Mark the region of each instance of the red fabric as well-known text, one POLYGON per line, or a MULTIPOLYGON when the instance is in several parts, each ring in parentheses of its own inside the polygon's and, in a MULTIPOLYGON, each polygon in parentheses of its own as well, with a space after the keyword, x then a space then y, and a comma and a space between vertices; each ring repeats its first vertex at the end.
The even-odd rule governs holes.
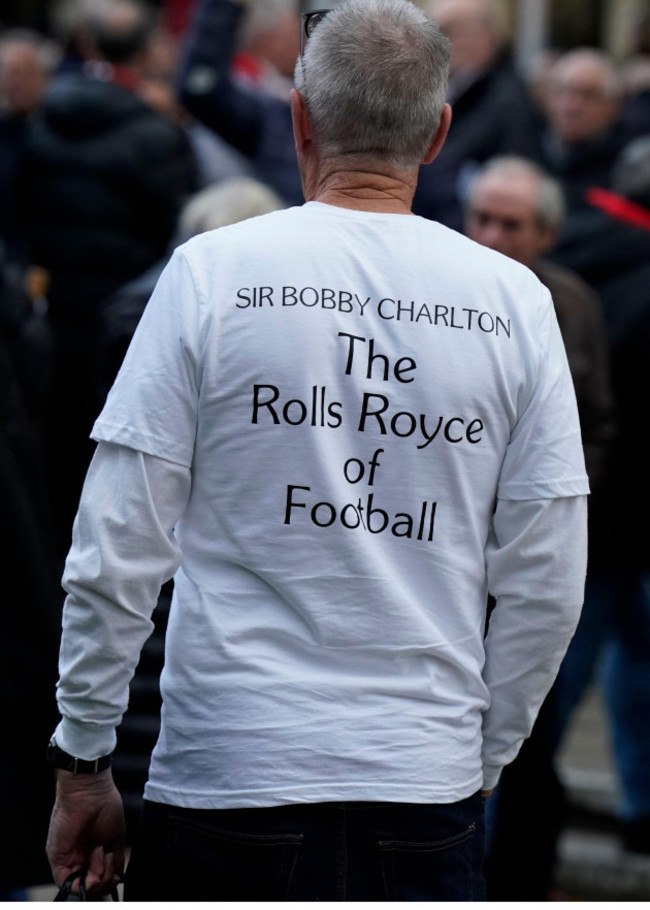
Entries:
POLYGON ((173 35, 178 37, 183 35, 188 27, 191 16, 196 5, 197 0, 164 0, 162 8, 163 16, 163 23, 166 29, 173 35))
POLYGON ((232 71, 237 75, 254 82, 261 82, 265 73, 265 68, 259 59, 248 53, 240 51, 234 54, 232 61, 232 71))
POLYGON ((650 231, 650 210, 643 207, 611 191, 596 187, 592 187, 587 192, 585 198, 589 203, 617 220, 632 226, 641 228, 650 231))
POLYGON ((115 65, 111 65, 109 81, 133 93, 137 94, 142 84, 143 80, 134 72, 127 68, 115 65))

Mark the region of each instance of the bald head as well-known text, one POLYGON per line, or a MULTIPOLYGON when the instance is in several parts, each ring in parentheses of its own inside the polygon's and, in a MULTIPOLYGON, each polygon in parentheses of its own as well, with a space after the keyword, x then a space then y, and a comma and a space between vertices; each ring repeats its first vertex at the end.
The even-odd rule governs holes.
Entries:
POLYGON ((427 13, 438 22, 450 41, 451 47, 450 72, 452 76, 464 72, 481 71, 488 68, 495 59, 500 43, 500 25, 493 0, 429 0, 425 7, 427 13))
POLYGON ((562 56, 550 70, 548 78, 547 111, 550 126, 560 140, 568 144, 592 139, 607 130, 616 120, 619 115, 622 89, 618 74, 611 60, 604 53, 586 48, 576 50, 562 56))

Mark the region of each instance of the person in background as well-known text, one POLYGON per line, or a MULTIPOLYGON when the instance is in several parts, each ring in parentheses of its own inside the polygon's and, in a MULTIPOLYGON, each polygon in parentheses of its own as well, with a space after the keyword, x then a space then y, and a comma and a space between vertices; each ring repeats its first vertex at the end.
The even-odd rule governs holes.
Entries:
POLYGON ((609 374, 609 352, 602 307, 595 292, 575 273, 548 259, 547 255, 554 247, 565 216, 564 198, 559 183, 535 163, 516 156, 505 156, 488 161, 471 185, 467 204, 465 230, 470 238, 527 266, 550 291, 566 350, 577 399, 586 464, 592 490, 604 472, 609 446, 614 434, 614 406, 609 374))
POLYGON ((56 719, 56 705, 52 688, 56 680, 61 610, 63 595, 59 584, 60 566, 56 560, 51 521, 45 489, 42 458, 34 428, 33 401, 34 381, 46 367, 39 339, 34 335, 31 305, 0 244, 0 499, 3 505, 0 526, 0 569, 3 588, 0 606, 0 708, 7 730, 14 730, 15 740, 10 749, 5 738, 0 755, 0 813, 4 832, 0 857, 0 900, 27 900, 26 888, 50 882, 44 851, 48 822, 47 808, 54 795, 52 774, 39 755, 44 734, 56 719))
MULTIPOLYGON (((608 340, 602 306, 595 292, 575 273, 544 258, 553 247, 564 217, 564 200, 559 184, 537 165, 524 159, 509 157, 491 160, 472 183, 467 207, 466 230, 469 237, 531 268, 551 293, 568 358, 577 398, 587 470, 595 496, 605 475, 615 433, 613 392, 610 378, 608 340)), ((576 660, 581 660, 580 643, 584 630, 592 624, 591 606, 587 601, 574 639, 555 683, 543 705, 531 735, 512 764, 505 769, 488 813, 487 895, 489 900, 543 901, 552 893, 558 838, 565 820, 565 797, 553 764, 568 718, 559 714, 576 660)))
MULTIPOLYGON (((162 668, 166 630, 173 584, 163 586, 153 617, 154 630, 145 644, 130 690, 129 708, 117 732, 118 743, 112 767, 113 775, 124 803, 127 843, 132 843, 142 814, 142 793, 146 782, 149 759, 160 729, 160 698, 159 679, 162 668)), ((236 178, 207 188, 193 195, 181 211, 174 246, 202 233, 262 215, 283 208, 282 202, 268 187, 250 178, 236 178)), ((107 393, 115 378, 146 305, 169 256, 139 278, 129 283, 105 302, 104 313, 102 371, 107 393)))
POLYGON ((627 851, 650 854, 650 729, 646 720, 650 714, 650 536, 646 519, 650 505, 647 460, 650 438, 647 422, 638 416, 646 413, 650 370, 650 137, 638 137, 623 150, 613 171, 611 190, 594 187, 586 195, 591 211, 582 236, 575 236, 572 243, 553 251, 554 260, 580 274, 598 293, 603 303, 611 357, 613 386, 618 416, 618 433, 614 442, 606 474, 590 504, 590 564, 585 595, 585 610, 592 619, 577 634, 568 656, 575 650, 562 707, 562 718, 568 718, 598 670, 612 733, 613 752, 620 785, 618 812, 622 842, 627 851))
POLYGON ((619 153, 630 138, 620 121, 623 88, 619 73, 608 55, 598 50, 587 48, 579 48, 562 55, 553 66, 548 75, 546 96, 546 124, 540 137, 540 145, 537 160, 560 182, 567 204, 567 217, 564 229, 579 229, 574 221, 574 214, 584 213, 586 206, 583 193, 592 185, 610 187, 612 167, 619 153))
POLYGON ((25 135, 27 120, 40 106, 44 93, 57 64, 60 54, 54 43, 35 32, 16 29, 0 33, 0 238, 9 257, 25 265, 25 251, 20 209, 16 195, 16 188, 25 135))
POLYGON ((98 52, 91 34, 92 25, 101 9, 105 8, 107 0, 53 0, 49 14, 50 24, 54 38, 62 51, 62 58, 57 70, 57 75, 76 73, 82 72, 87 61, 94 58, 98 52))
POLYGON ((209 186, 190 197, 179 215, 178 226, 167 255, 140 276, 122 287, 105 301, 102 310, 102 347, 99 357, 99 367, 102 405, 115 379, 146 305, 174 248, 199 234, 283 208, 282 200, 267 186, 249 177, 238 177, 209 186))
POLYGON ((227 180, 248 175, 252 169, 250 161, 241 153, 227 143, 217 134, 190 116, 180 103, 176 89, 176 82, 180 60, 180 39, 159 23, 153 32, 142 70, 141 97, 153 108, 182 127, 190 142, 197 164, 196 190, 227 180))
POLYGON ((650 134, 650 13, 641 9, 629 20, 623 55, 619 70, 623 86, 622 122, 633 138, 650 134))
POLYGON ((27 30, 17 29, 0 33, 0 109, 6 114, 26 116, 38 109, 49 81, 57 65, 60 54, 55 44, 37 33, 27 30))
POLYGON ((299 47, 298 28, 287 42, 286 20, 289 15, 287 2, 282 3, 283 16, 269 17, 263 2, 255 4, 254 0, 201 0, 196 9, 185 43, 178 81, 179 100, 194 118, 208 127, 248 158, 252 165, 252 176, 266 184, 289 205, 302 204, 303 198, 299 172, 296 165, 286 73, 287 66, 294 66, 299 47), (249 36, 249 48, 256 50, 254 67, 250 66, 251 54, 239 59, 239 73, 247 60, 246 80, 233 73, 233 58, 250 17, 254 17, 255 30, 249 36), (274 49, 273 58, 258 62, 262 38, 267 45, 271 33, 274 37, 270 45, 274 49), (275 74, 273 91, 267 79, 270 66, 275 74), (284 80, 280 96, 277 91, 278 75, 284 80))
POLYGON ((528 269, 410 211, 419 167, 432 161, 444 143, 452 112, 446 103, 448 44, 437 25, 407 0, 346 0, 317 20, 297 67, 291 99, 297 157, 307 203, 202 234, 176 250, 149 303, 92 436, 100 443, 85 485, 67 569, 59 703, 62 715, 48 753, 59 774, 47 852, 57 884, 86 863, 91 894, 110 889, 123 869, 123 814, 110 769, 116 731, 161 582, 175 576, 162 684, 162 728, 150 765, 142 823, 124 884, 126 900, 481 900, 483 801, 527 735, 578 620, 586 559, 586 478, 574 391, 549 292, 528 269), (485 638, 487 589, 498 599, 485 638))
POLYGON ((48 316, 54 339, 54 371, 45 437, 45 458, 62 556, 67 551, 78 497, 91 453, 87 435, 98 410, 96 365, 102 300, 162 257, 168 247, 180 209, 194 188, 197 167, 185 132, 142 100, 143 69, 154 24, 149 11, 131 0, 115 0, 97 7, 86 23, 95 51, 81 72, 66 72, 52 81, 38 115, 27 126, 21 174, 21 209, 26 225, 31 262, 49 273, 48 316))
POLYGON ((293 86, 293 74, 300 47, 299 40, 300 21, 297 0, 256 0, 250 6, 244 22, 240 39, 240 49, 235 55, 232 62, 235 74, 250 82, 253 86, 286 101, 293 86))
POLYGON ((449 101, 454 111, 447 144, 431 167, 421 171, 414 201, 415 213, 462 231, 466 193, 471 177, 483 163, 494 156, 509 153, 527 155, 535 153, 538 117, 533 103, 523 82, 516 72, 503 39, 501 24, 495 0, 430 0, 425 5, 426 11, 437 20, 449 38, 451 46, 449 101))

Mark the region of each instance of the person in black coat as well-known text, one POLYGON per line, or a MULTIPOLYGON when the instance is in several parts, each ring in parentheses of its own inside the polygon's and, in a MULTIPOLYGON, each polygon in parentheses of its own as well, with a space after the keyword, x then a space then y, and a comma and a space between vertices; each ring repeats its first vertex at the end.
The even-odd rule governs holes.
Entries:
POLYGON ((14 891, 51 881, 44 850, 54 786, 52 774, 44 759, 44 745, 58 714, 54 697, 63 592, 58 582, 60 570, 55 558, 40 455, 28 402, 32 399, 33 387, 24 385, 23 377, 42 368, 43 350, 34 332, 31 307, 11 269, 7 265, 0 246, 0 497, 3 515, 0 524, 0 575, 3 587, 0 603, 0 710, 6 732, 10 730, 12 746, 0 750, 0 817, 4 833, 0 853, 0 900, 15 899, 14 891))
POLYGON ((559 708, 565 722, 594 674, 598 660, 602 655, 603 689, 610 719, 614 754, 621 792, 619 811, 623 844, 628 850, 650 854, 650 604, 650 485, 647 454, 650 447, 650 428, 646 419, 650 384, 650 137, 638 138, 621 155, 612 175, 612 190, 594 187, 585 196, 591 214, 582 221, 582 231, 553 252, 553 259, 575 270, 598 291, 603 303, 611 354, 611 366, 619 429, 603 479, 590 501, 590 559, 583 617, 565 662, 571 670, 559 708))
POLYGON ((535 155, 538 146, 539 116, 525 86, 516 72, 509 55, 502 42, 494 9, 488 0, 430 0, 425 10, 438 21, 450 40, 451 47, 449 100, 453 110, 452 122, 446 143, 435 162, 421 169, 413 207, 414 213, 462 231, 466 196, 472 178, 487 160, 504 154, 535 155))
POLYGON ((620 430, 608 475, 607 491, 592 502, 591 515, 594 562, 617 568, 650 569, 650 529, 644 518, 650 508, 650 483, 647 478, 647 452, 650 445, 650 431, 638 417, 647 410, 647 397, 650 386, 650 347, 645 348, 650 317, 650 137, 641 137, 624 150, 613 173, 613 189, 593 188, 585 194, 590 216, 582 221, 582 234, 556 247, 551 256, 555 261, 572 269, 597 290, 603 302, 611 350, 615 392, 620 413, 620 430))
POLYGON ((623 94, 622 82, 610 58, 600 51, 588 48, 579 48, 561 56, 549 71, 546 98, 547 121, 540 135, 537 159, 560 183, 567 203, 567 216, 559 242, 581 234, 583 220, 592 213, 585 199, 585 193, 592 186, 611 187, 612 171, 620 153, 632 137, 628 127, 621 121, 623 94))
POLYGON ((53 43, 34 32, 24 29, 13 29, 0 34, 0 236, 7 255, 12 259, 22 261, 25 255, 24 245, 16 196, 16 185, 28 119, 40 106, 45 89, 58 60, 58 51, 53 43))
MULTIPOLYGON (((467 216, 467 231, 470 238, 517 260, 531 269, 551 293, 575 388, 586 466, 592 492, 596 491, 606 471, 615 427, 614 404, 610 379, 608 343, 601 304, 593 290, 574 273, 546 259, 563 221, 565 204, 558 182, 533 162, 510 156, 490 161, 471 187, 467 216)), ((559 835, 566 821, 566 795, 555 766, 555 758, 565 719, 559 717, 558 705, 564 693, 563 682, 566 669, 563 665, 556 682, 544 702, 531 732, 514 761, 503 770, 497 790, 487 805, 487 852, 485 869, 488 901, 544 901, 551 894, 559 835)))
POLYGON ((99 407, 96 390, 96 352, 100 340, 102 300, 159 260, 168 247, 180 208, 195 186, 196 165, 187 136, 181 128, 151 108, 142 98, 145 86, 141 75, 153 27, 148 12, 130 0, 116 0, 103 8, 93 27, 97 60, 87 63, 82 72, 67 73, 55 79, 47 92, 41 113, 28 127, 22 173, 22 207, 28 230, 31 261, 49 272, 48 315, 54 333, 55 361, 46 440, 46 465, 55 508, 61 554, 69 548, 72 522, 92 448, 87 438, 99 407))

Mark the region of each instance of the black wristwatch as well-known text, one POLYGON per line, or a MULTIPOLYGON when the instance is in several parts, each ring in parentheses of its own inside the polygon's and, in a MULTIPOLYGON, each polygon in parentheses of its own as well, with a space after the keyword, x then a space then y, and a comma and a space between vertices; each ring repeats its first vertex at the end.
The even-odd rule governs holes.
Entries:
POLYGON ((68 771, 74 774, 96 774, 109 768, 112 763, 112 754, 102 756, 94 760, 89 760, 81 759, 71 755, 60 748, 53 737, 48 744, 47 753, 47 760, 54 768, 68 771))

